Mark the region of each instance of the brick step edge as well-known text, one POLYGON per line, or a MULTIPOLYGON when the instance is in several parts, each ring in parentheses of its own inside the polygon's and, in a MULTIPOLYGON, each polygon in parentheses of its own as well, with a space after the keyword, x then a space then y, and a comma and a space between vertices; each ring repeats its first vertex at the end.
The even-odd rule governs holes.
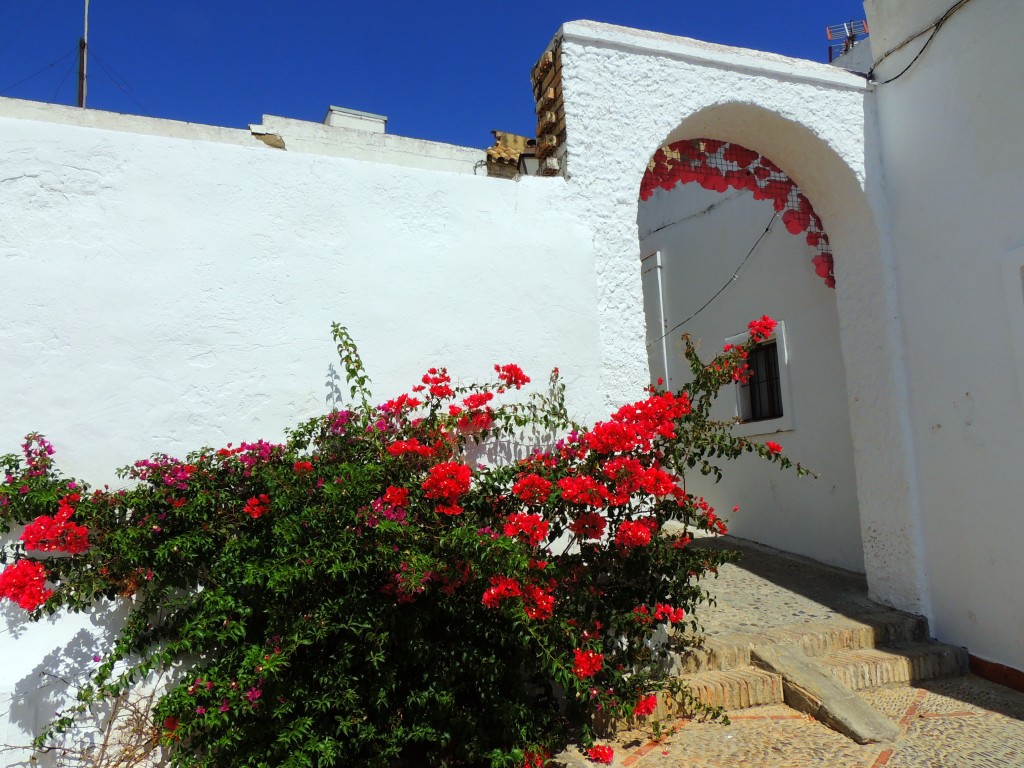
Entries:
POLYGON ((690 648, 685 654, 671 654, 666 665, 668 674, 679 677, 711 671, 744 668, 751 664, 751 647, 773 645, 786 645, 799 647, 806 655, 813 657, 829 656, 849 651, 913 643, 927 639, 928 633, 927 621, 923 617, 886 610, 878 615, 856 620, 810 623, 768 630, 762 633, 727 633, 706 637, 703 647, 690 648))
MULTIPOLYGON (((691 694, 696 700, 709 707, 722 707, 727 710, 737 710, 758 706, 783 703, 784 699, 781 675, 752 667, 730 670, 715 670, 685 677, 680 681, 688 687, 691 694)), ((664 715, 672 715, 676 712, 665 711, 664 715)))
POLYGON ((857 691, 895 684, 909 684, 913 682, 954 677, 966 674, 968 667, 968 655, 966 649, 939 643, 921 643, 890 648, 863 649, 848 651, 834 656, 815 658, 820 667, 838 681, 850 688, 857 691))

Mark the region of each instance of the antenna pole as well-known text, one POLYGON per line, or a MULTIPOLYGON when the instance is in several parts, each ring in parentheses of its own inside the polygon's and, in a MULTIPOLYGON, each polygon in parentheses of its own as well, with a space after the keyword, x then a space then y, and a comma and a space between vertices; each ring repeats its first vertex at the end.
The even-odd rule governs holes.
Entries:
POLYGON ((84 28, 83 35, 79 42, 79 61, 78 84, 78 107, 82 108, 86 107, 87 85, 86 73, 87 63, 88 34, 89 0, 85 0, 84 7, 84 28))

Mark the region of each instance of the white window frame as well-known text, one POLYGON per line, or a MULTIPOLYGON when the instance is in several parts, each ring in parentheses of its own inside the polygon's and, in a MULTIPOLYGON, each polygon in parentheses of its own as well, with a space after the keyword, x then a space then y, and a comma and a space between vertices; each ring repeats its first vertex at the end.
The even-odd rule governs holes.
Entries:
MULTIPOLYGON (((733 426, 732 431, 735 436, 745 437, 771 434, 794 430, 793 409, 789 377, 789 354, 784 321, 777 321, 774 332, 763 341, 775 341, 779 365, 780 389, 783 414, 780 418, 754 421, 740 421, 733 426)), ((741 387, 738 382, 733 385, 734 395, 734 405, 733 416, 740 420, 742 412, 741 387)), ((725 344, 742 345, 750 339, 749 331, 726 338, 725 344)))

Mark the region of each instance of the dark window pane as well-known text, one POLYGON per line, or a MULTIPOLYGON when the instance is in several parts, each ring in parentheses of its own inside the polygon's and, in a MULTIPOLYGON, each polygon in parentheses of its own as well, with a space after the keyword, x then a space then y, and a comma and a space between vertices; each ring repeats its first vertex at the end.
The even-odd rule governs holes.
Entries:
POLYGON ((747 361, 751 371, 749 383, 750 407, 750 421, 755 421, 778 418, 783 415, 779 364, 776 343, 773 341, 757 346, 750 354, 747 361))

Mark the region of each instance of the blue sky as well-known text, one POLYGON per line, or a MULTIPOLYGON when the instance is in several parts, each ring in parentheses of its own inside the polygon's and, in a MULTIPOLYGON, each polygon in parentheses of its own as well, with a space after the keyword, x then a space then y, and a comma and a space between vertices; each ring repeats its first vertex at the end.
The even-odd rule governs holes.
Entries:
MULTIPOLYGON (((533 134, 533 108, 528 71, 563 21, 586 18, 821 61, 827 60, 826 25, 864 17, 861 0, 708 0, 519 3, 479 2, 353 2, 320 0, 227 2, 220 0, 90 0, 89 107, 233 127, 259 122, 263 113, 320 121, 331 104, 389 115, 388 133, 481 147, 491 143, 491 128, 533 134)), ((77 41, 82 31, 84 0, 0 0, 0 95, 73 105, 76 97, 77 41)))

